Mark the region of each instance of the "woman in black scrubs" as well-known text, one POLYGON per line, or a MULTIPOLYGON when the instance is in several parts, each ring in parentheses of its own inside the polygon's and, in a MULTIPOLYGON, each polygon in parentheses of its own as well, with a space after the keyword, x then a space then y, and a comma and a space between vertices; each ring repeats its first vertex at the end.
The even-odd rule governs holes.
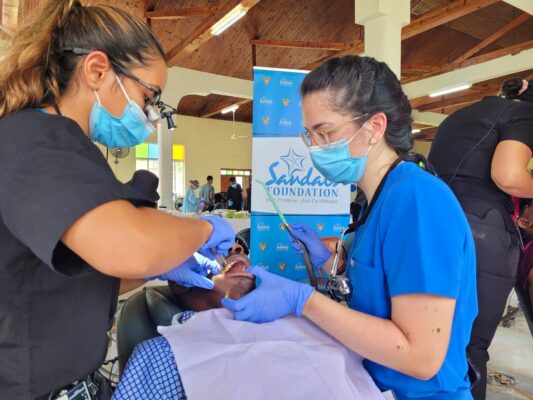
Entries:
POLYGON ((92 373, 101 365, 107 350, 107 331, 114 312, 121 278, 127 288, 141 283, 148 277, 159 277, 190 286, 213 287, 204 275, 213 267, 213 249, 223 253, 233 245, 235 233, 221 218, 210 219, 176 218, 148 207, 135 208, 132 204, 150 200, 116 180, 104 157, 91 140, 112 147, 132 147, 144 141, 156 129, 147 116, 158 100, 166 79, 165 54, 153 33, 143 22, 124 11, 106 6, 83 6, 76 0, 48 0, 19 31, 13 39, 12 49, 0 66, 0 291, 0 399, 55 398, 59 390, 77 380, 84 380, 91 386, 92 373))
POLYGON ((468 351, 470 357, 481 373, 481 381, 472 389, 475 400, 485 399, 487 375, 488 349, 503 314, 507 299, 516 279, 520 238, 511 216, 513 212, 512 196, 523 198, 533 198, 533 180, 527 168, 533 152, 533 80, 511 79, 504 83, 501 96, 489 96, 450 115, 439 127, 429 155, 429 160, 441 178, 449 184, 459 200, 468 218, 474 235, 476 246, 478 299, 479 313, 474 323, 468 351))

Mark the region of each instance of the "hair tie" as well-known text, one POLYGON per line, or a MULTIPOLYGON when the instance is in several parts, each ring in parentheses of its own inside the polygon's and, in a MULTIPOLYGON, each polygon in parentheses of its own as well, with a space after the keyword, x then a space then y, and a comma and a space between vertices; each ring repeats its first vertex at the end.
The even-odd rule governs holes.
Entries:
POLYGON ((522 82, 522 86, 520 90, 518 92, 518 96, 519 96, 524 93, 527 89, 529 84, 527 80, 523 79, 522 82))

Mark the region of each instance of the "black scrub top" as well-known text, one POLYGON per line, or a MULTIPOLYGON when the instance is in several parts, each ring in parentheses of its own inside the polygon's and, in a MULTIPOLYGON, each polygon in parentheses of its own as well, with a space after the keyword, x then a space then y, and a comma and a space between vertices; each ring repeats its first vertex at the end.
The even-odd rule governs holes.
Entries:
POLYGON ((88 375, 100 366, 107 352, 107 332, 116 309, 119 279, 104 275, 92 268, 60 242, 60 237, 78 218, 98 206, 116 199, 141 200, 138 194, 116 180, 103 155, 72 119, 27 109, 0 119, 0 399, 33 399, 88 375))
POLYGON ((514 140, 523 143, 533 151, 533 104, 526 102, 507 99, 495 96, 489 96, 452 114, 444 120, 438 129, 429 154, 428 159, 433 165, 438 175, 449 184, 460 200, 465 197, 479 199, 488 203, 499 209, 505 214, 511 214, 513 210, 513 204, 510 196, 498 188, 491 177, 491 163, 497 145, 503 140, 514 140), (494 127, 491 133, 487 134, 493 123, 494 127))

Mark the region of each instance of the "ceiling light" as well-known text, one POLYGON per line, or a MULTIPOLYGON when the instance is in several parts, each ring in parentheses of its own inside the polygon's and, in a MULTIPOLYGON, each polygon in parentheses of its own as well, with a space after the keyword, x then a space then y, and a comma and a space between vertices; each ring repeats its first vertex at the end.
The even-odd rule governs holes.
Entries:
POLYGON ((211 30, 211 34, 216 36, 223 32, 240 19, 246 14, 247 10, 242 5, 238 5, 222 18, 218 22, 212 26, 211 30))
POLYGON ((232 105, 222 109, 221 112, 222 114, 226 114, 227 113, 236 111, 239 107, 239 105, 238 104, 234 104, 232 105))
POLYGON ((421 129, 415 128, 416 129, 412 129, 412 134, 416 134, 421 132, 421 129))
POLYGON ((455 92, 467 89, 469 89, 472 85, 468 83, 469 84, 463 84, 450 87, 446 88, 430 93, 429 92, 429 97, 436 97, 455 92))

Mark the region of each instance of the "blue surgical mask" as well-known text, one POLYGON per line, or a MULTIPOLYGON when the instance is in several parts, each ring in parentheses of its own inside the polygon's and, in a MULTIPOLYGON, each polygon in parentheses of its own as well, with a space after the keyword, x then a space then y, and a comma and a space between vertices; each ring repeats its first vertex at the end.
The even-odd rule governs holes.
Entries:
POLYGON ((349 144, 357 134, 359 130, 348 140, 344 139, 329 144, 328 148, 323 148, 319 146, 310 146, 310 153, 313 164, 317 170, 329 180, 335 183, 348 184, 356 183, 360 181, 364 175, 366 169, 368 154, 373 144, 371 144, 365 154, 359 157, 352 157, 350 153, 349 144))
POLYGON ((117 81, 128 102, 121 116, 117 117, 113 116, 104 108, 96 91, 94 92, 97 100, 94 104, 90 114, 89 129, 92 140, 111 148, 127 148, 132 147, 144 142, 156 129, 149 121, 144 112, 136 102, 130 99, 123 86, 119 78, 115 75, 117 81))

